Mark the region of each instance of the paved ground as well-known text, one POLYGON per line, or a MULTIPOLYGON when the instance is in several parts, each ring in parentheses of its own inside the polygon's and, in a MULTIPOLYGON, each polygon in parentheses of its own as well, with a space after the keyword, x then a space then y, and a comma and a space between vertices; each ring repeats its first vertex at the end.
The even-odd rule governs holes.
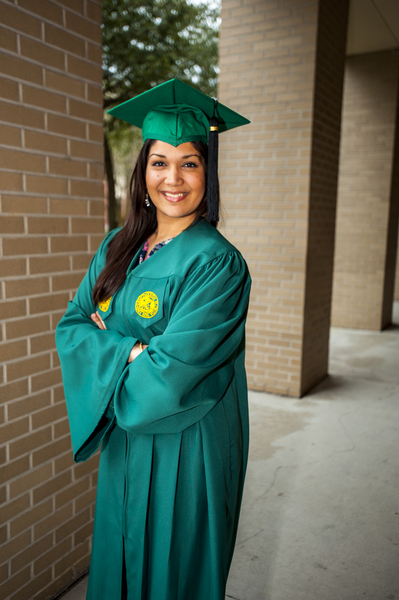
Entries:
MULTIPOLYGON (((332 328, 330 376, 302 400, 250 392, 251 428, 251 452, 238 538, 226 598, 237 600, 399 600, 399 487, 398 483, 399 451, 399 303, 395 303, 395 325, 380 333, 332 328)), ((86 584, 85 579, 64 596, 62 600, 84 600, 86 584)))

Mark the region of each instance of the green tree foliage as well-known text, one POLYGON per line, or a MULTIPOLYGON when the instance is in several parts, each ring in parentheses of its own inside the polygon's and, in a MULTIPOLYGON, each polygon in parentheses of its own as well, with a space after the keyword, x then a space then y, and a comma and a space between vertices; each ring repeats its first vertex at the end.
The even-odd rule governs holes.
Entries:
MULTIPOLYGON (((103 18, 103 75, 104 109, 107 109, 167 80, 176 77, 193 85, 208 95, 215 96, 217 87, 218 35, 218 25, 219 9, 206 4, 191 4, 185 0, 146 0, 145 4, 136 0, 102 0, 103 18)), ((131 127, 125 123, 105 115, 105 157, 109 194, 109 219, 111 228, 116 227, 114 179, 112 163, 112 150, 132 135, 131 127)))

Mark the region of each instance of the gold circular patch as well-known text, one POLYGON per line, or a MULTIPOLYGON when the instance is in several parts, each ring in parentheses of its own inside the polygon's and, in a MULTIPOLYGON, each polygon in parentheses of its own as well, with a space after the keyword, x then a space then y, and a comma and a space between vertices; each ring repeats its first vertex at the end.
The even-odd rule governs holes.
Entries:
POLYGON ((108 309, 112 298, 112 295, 111 297, 104 301, 99 302, 98 306, 102 312, 107 312, 108 309))
POLYGON ((151 318, 155 316, 158 311, 159 302, 157 296, 153 292, 147 291, 140 295, 137 299, 135 305, 135 310, 141 317, 146 318, 151 318))

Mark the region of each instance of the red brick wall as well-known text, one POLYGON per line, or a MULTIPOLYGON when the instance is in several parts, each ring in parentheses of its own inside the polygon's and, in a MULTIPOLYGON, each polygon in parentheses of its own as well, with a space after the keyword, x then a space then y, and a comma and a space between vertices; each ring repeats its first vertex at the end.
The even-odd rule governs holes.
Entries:
POLYGON ((101 71, 101 0, 0 0, 0 231, 1 235, 0 286, 0 400, 0 512, 0 595, 1 599, 20 600, 51 598, 88 568, 96 481, 96 460, 78 466, 72 463, 69 432, 59 366, 54 341, 54 329, 84 274, 92 255, 103 236, 103 153, 101 71))

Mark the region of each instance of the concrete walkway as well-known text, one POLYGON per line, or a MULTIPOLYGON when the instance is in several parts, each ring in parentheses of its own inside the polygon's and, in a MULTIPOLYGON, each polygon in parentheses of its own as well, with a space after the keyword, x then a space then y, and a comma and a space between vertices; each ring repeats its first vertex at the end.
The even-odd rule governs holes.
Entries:
MULTIPOLYGON (((251 452, 236 550, 230 574, 226 599, 242 600, 399 600, 399 487, 398 483, 399 449, 399 303, 395 303, 395 325, 380 333, 332 328, 330 376, 302 400, 250 392, 251 427, 251 452)), ((87 581, 83 580, 64 596, 62 600, 84 600, 87 581)))

